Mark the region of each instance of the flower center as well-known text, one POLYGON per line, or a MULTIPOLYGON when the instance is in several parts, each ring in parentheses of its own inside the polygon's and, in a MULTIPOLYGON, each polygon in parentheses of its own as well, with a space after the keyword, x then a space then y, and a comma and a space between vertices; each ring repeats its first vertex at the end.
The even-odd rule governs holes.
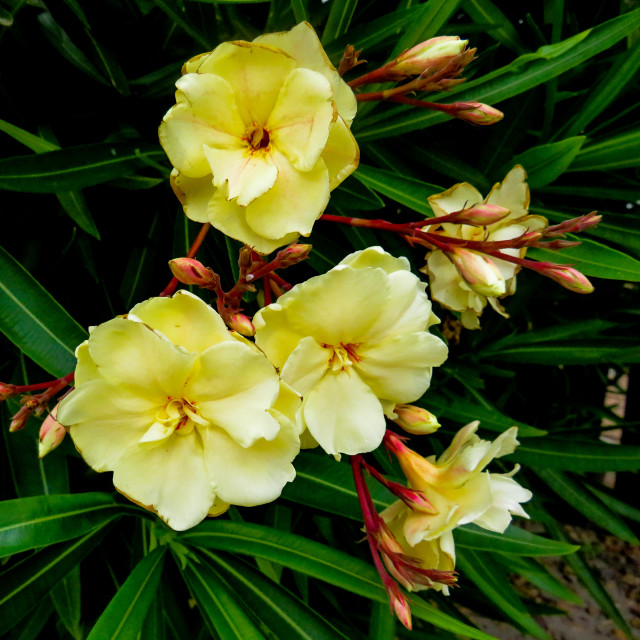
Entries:
POLYGON ((270 141, 270 136, 268 131, 260 125, 255 125, 246 130, 246 139, 249 143, 249 144, 253 149, 258 150, 266 149, 269 145, 270 141))
POLYGON ((156 413, 154 422, 141 439, 140 442, 155 442, 164 440, 174 433, 181 436, 186 436, 193 432, 195 425, 207 426, 209 422, 199 415, 195 403, 189 401, 183 398, 168 398, 167 404, 156 413))
POLYGON ((346 370, 346 368, 362 360, 362 356, 357 355, 357 350, 361 344, 346 343, 348 344, 341 343, 337 346, 325 344, 321 345, 332 352, 329 361, 329 365, 334 372, 342 370, 346 370))

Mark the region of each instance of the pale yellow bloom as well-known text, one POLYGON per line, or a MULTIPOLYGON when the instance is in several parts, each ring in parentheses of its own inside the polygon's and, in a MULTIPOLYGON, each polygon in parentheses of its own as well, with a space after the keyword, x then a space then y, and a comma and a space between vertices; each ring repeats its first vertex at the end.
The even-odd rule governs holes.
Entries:
MULTIPOLYGON (((529 517, 519 504, 532 498, 531 492, 523 488, 511 477, 517 470, 507 474, 497 474, 484 471, 490 460, 513 452, 518 444, 516 427, 511 428, 501 434, 492 442, 479 438, 475 433, 479 424, 475 421, 464 427, 457 433, 448 449, 436 460, 435 455, 426 459, 405 446, 398 455, 399 463, 412 488, 420 490, 435 509, 437 513, 428 513, 417 510, 404 514, 403 535, 409 545, 413 547, 424 541, 436 540, 458 526, 472 522, 483 528, 502 533, 510 523, 512 514, 529 517)), ((403 511, 403 503, 395 503, 384 514, 385 520, 393 520, 403 511)))
MULTIPOLYGON (((426 267, 420 270, 429 275, 431 296, 446 308, 462 312, 462 324, 469 329, 479 328, 479 318, 488 302, 499 313, 508 317, 497 299, 515 293, 518 265, 465 250, 448 257, 441 249, 428 252, 426 267), (464 279, 461 271, 469 277, 464 279), (474 275, 479 282, 474 284, 474 275)), ((440 194, 428 198, 436 216, 443 216, 483 202, 492 205, 497 205, 510 211, 507 217, 492 225, 485 227, 446 223, 441 225, 443 235, 467 240, 488 241, 510 240, 528 231, 535 231, 547 226, 547 220, 539 216, 529 215, 528 210, 530 197, 524 169, 518 164, 508 173, 503 182, 495 185, 485 200, 473 186, 467 183, 461 183, 440 194)), ((501 249, 505 254, 523 258, 527 249, 508 249, 501 249)))
POLYGON ((224 512, 231 504, 251 506, 267 503, 278 497, 284 485, 296 476, 291 462, 299 451, 298 431, 292 419, 300 403, 298 395, 280 381, 274 367, 257 348, 228 331, 220 316, 199 298, 181 290, 171 298, 153 298, 134 307, 129 314, 111 320, 92 329, 89 339, 78 347, 74 391, 60 403, 57 419, 67 427, 78 450, 95 471, 114 471, 113 481, 116 488, 131 500, 155 512, 173 528, 180 531, 194 526, 207 516, 224 512))
POLYGON ((223 43, 210 53, 197 56, 185 64, 182 78, 177 82, 176 103, 165 116, 159 130, 160 140, 174 167, 172 185, 189 219, 204 222, 266 254, 295 240, 299 234, 309 235, 314 222, 326 208, 330 191, 340 184, 358 166, 359 150, 349 128, 356 111, 356 97, 329 61, 312 27, 307 23, 302 23, 287 32, 262 35, 252 42, 238 41, 223 43))
POLYGON ((255 316, 256 342, 280 371, 282 379, 304 397, 298 419, 310 434, 307 444, 315 440, 327 452, 333 454, 355 454, 374 450, 380 443, 385 431, 385 415, 393 419, 395 404, 411 402, 419 398, 429 387, 432 367, 441 365, 447 357, 447 348, 443 341, 428 332, 428 328, 437 321, 425 292, 425 285, 411 273, 407 259, 393 257, 377 246, 350 254, 332 270, 296 286, 255 316))

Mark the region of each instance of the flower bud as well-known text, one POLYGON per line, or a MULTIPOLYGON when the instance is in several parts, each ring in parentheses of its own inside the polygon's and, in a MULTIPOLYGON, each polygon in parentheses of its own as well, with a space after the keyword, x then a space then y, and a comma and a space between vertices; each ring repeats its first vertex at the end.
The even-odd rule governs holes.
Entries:
POLYGON ((509 215, 510 210, 497 205, 487 204, 481 203, 457 212, 453 217, 452 222, 457 222, 475 226, 487 226, 493 224, 502 220, 509 215))
POLYGON ((445 252, 465 282, 474 292, 487 297, 498 297, 506 293, 506 286, 504 278, 500 270, 487 256, 472 250, 455 247, 445 252))
POLYGON ((411 612, 409 604, 396 585, 394 585, 397 589, 387 589, 391 609, 406 629, 411 630, 412 628, 411 612))
POLYGON ((587 294, 593 292, 594 288, 588 279, 579 271, 571 267, 567 267, 560 265, 556 265, 552 267, 540 270, 540 273, 550 278, 569 290, 578 293, 587 294))
POLYGON ((276 260, 278 264, 278 268, 283 268, 291 266, 305 260, 308 256, 313 246, 309 244, 293 244, 277 253, 276 260))
POLYGON ((206 267, 196 260, 191 258, 178 258, 169 261, 169 266, 173 274, 182 284, 193 285, 204 287, 212 285, 216 283, 216 277, 210 268, 206 267))
POLYGON ((421 43, 406 51, 400 56, 396 60, 389 70, 407 75, 419 75, 428 70, 436 70, 444 67, 454 57, 463 52, 468 40, 462 40, 457 36, 443 36, 433 38, 421 43))
POLYGON ((38 457, 42 458, 60 445, 66 434, 65 428, 56 420, 58 406, 57 404, 44 421, 41 426, 39 434, 38 457))
POLYGON ((477 102, 457 102, 450 106, 454 107, 451 112, 455 117, 475 125, 490 125, 498 122, 503 119, 504 115, 502 112, 486 104, 477 102))
POLYGON ((433 433, 441 426, 438 421, 437 417, 425 409, 420 407, 406 404, 397 404, 394 410, 398 417, 392 420, 403 429, 408 432, 415 435, 424 435, 433 433))
POLYGON ((230 316, 226 321, 228 327, 240 334, 247 337, 251 337, 255 335, 255 327, 249 318, 245 314, 237 313, 230 316))
POLYGON ((12 397, 17 394, 15 386, 11 384, 7 383, 0 382, 0 402, 12 397))
POLYGON ((33 413, 33 409, 26 406, 22 406, 18 412, 13 416, 9 427, 9 431, 13 432, 21 430, 25 427, 27 422, 29 418, 33 413))

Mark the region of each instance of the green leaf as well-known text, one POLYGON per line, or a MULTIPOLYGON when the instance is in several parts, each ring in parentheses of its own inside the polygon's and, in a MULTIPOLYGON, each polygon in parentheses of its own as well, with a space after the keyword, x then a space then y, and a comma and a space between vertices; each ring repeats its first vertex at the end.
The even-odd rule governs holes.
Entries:
POLYGON ((428 197, 444 191, 440 187, 408 177, 402 176, 393 172, 360 164, 354 175, 361 183, 379 193, 428 217, 433 217, 433 212, 427 201, 428 197))
POLYGON ((327 44, 335 40, 347 31, 351 22, 358 0, 341 0, 331 2, 329 15, 321 39, 322 45, 327 44))
POLYGON ((58 192, 56 195, 60 203, 64 209, 78 226, 93 237, 99 240, 101 236, 89 211, 83 194, 79 191, 58 192))
POLYGON ((507 173, 514 165, 519 164, 526 169, 529 186, 533 188, 544 186, 552 182, 565 172, 576 156, 585 140, 584 136, 563 139, 558 142, 532 147, 523 153, 516 156, 507 163, 499 173, 502 175, 507 173))
POLYGON ((74 353, 76 346, 86 339, 87 334, 51 296, 13 257, 0 247, 0 270, 3 275, 0 285, 0 330, 31 359, 54 376, 64 376, 74 369, 76 361, 74 353))
MULTIPOLYGON (((335 549, 293 534, 254 524, 219 521, 206 521, 179 537, 182 541, 192 546, 261 557, 378 602, 387 602, 387 595, 377 573, 371 565, 335 549)), ((413 616, 452 632, 478 640, 493 640, 490 636, 443 613, 419 599, 410 598, 413 616)))
MULTIPOLYGON (((396 617, 389 611, 389 607, 381 603, 372 603, 369 629, 368 640, 395 640, 398 638, 396 626, 396 617)), ((434 636, 430 635, 431 639, 434 636)))
POLYGON ((636 522, 640 522, 640 509, 634 506, 630 505, 607 493, 599 489, 588 484, 583 485, 594 495, 600 499, 610 510, 617 514, 636 522))
POLYGON ((218 573, 209 566, 202 563, 196 564, 190 562, 186 569, 182 571, 184 578, 197 601, 200 609, 209 626, 221 640, 264 640, 264 636, 256 626, 236 598, 234 593, 221 579, 218 573))
POLYGON ((166 547, 159 547, 143 558, 136 566, 112 599, 88 635, 87 640, 112 640, 136 638, 141 630, 148 610, 155 596, 159 585, 163 567, 166 547))
POLYGON ((112 494, 102 493, 84 493, 69 495, 53 495, 22 498, 0 502, 0 556, 5 556, 75 538, 113 519, 123 512, 123 506, 117 502, 112 494))
POLYGON ((628 445, 614 445, 601 442, 583 441, 573 436, 569 439, 555 437, 549 437, 523 440, 510 459, 536 469, 544 469, 567 470, 578 472, 632 471, 640 469, 640 448, 628 445))
POLYGON ((211 50, 212 44, 201 32, 184 19, 182 13, 185 11, 180 12, 177 8, 175 2, 169 2, 165 0, 152 0, 162 11, 164 11, 171 20, 193 38, 195 42, 196 42, 207 50, 211 50))
POLYGON ((463 576, 473 581, 483 594, 487 598, 495 604, 498 609, 533 636, 542 640, 551 640, 549 636, 533 619, 507 580, 496 571, 497 567, 491 559, 490 554, 479 554, 467 549, 456 555, 457 563, 463 576))
POLYGON ((58 145, 52 143, 43 138, 30 133, 4 120, 0 120, 0 130, 11 136, 12 138, 26 146, 33 151, 40 153, 59 149, 58 145))
POLYGON ((586 147, 581 150, 567 171, 595 171, 614 170, 631 167, 636 167, 640 165, 640 128, 629 132, 611 137, 586 147))
POLYGON ((51 599, 45 597, 41 604, 35 608, 31 616, 30 616, 14 627, 8 640, 38 640, 43 637, 41 634, 42 630, 47 623, 53 611, 53 605, 51 599))
POLYGON ((493 551, 511 555, 526 556, 547 556, 564 555, 574 553, 579 547, 575 545, 570 545, 565 542, 544 538, 512 525, 502 534, 487 530, 471 524, 456 528, 454 532, 456 547, 486 551, 493 551))
POLYGON ((290 0, 292 9, 296 23, 310 20, 308 11, 307 0, 290 0))
POLYGON ((41 602, 48 592, 95 547, 99 544, 109 527, 104 524, 75 540, 52 545, 34 554, 0 574, 0 634, 4 633, 25 617, 34 606, 41 602))
POLYGON ((100 143, 74 147, 33 155, 13 157, 0 160, 0 189, 34 193, 50 193, 75 190, 105 182, 128 175, 136 169, 146 166, 144 159, 163 160, 164 152, 153 146, 128 143, 116 143, 110 144, 100 143))
MULTIPOLYGON (((170 625, 164 620, 167 615, 165 608, 165 594, 162 589, 158 588, 144 620, 138 640, 167 640, 167 634, 170 630, 170 625)), ((177 635, 178 640, 182 637, 189 637, 177 635)))
POLYGON ((579 512, 593 522, 624 540, 637 545, 640 541, 623 521, 606 507, 596 498, 579 482, 570 475, 557 470, 537 466, 533 469, 539 477, 562 499, 579 512))
POLYGON ((522 43, 517 31, 511 22, 494 3, 489 0, 467 0, 462 7, 472 20, 477 23, 490 25, 486 30, 493 37, 506 47, 519 54, 524 53, 526 50, 522 43))
POLYGON ((225 555, 203 551, 209 561, 215 563, 222 572, 224 578, 243 601, 252 603, 252 609, 264 624, 268 626, 275 636, 294 640, 346 640, 346 637, 327 622, 310 607, 297 598, 286 589, 266 578, 248 564, 225 555))
MULTIPOLYGON (((446 102, 472 100, 495 104, 529 90, 581 64, 595 55, 607 49, 640 27, 640 9, 636 9, 554 45, 542 47, 535 53, 525 54, 506 66, 454 89, 446 94, 446 102)), ((375 139, 393 136, 430 126, 449 119, 448 115, 421 109, 400 107, 354 123, 359 144, 375 139)))
POLYGON ((51 590, 50 595, 60 620, 74 640, 83 640, 84 636, 81 623, 81 584, 80 567, 76 566, 51 590))
POLYGON ((330 205, 343 210, 368 211, 382 209, 385 205, 384 201, 372 190, 361 182, 350 176, 346 181, 341 184, 339 188, 334 191, 331 196, 330 205))

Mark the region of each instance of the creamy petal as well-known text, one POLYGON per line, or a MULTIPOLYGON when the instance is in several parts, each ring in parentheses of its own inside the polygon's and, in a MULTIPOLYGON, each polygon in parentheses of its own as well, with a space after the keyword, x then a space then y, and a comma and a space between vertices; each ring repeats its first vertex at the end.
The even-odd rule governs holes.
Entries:
POLYGON ((511 521, 512 514, 527 518, 529 517, 520 505, 521 502, 526 502, 532 498, 532 493, 507 476, 499 474, 489 474, 493 499, 492 506, 479 517, 475 519, 474 523, 483 528, 503 534, 511 521))
POLYGON ((330 189, 333 190, 355 170, 359 164, 360 154, 359 148, 355 139, 342 117, 338 116, 335 122, 330 125, 328 138, 321 156, 327 167, 329 173, 330 189))
POLYGON ((89 346, 90 354, 105 380, 124 387, 130 392, 159 403, 169 397, 180 397, 187 377, 193 366, 196 356, 185 352, 157 334, 143 323, 121 318, 115 318, 96 327, 91 335, 89 346))
POLYGON ((256 344, 262 349, 272 363, 279 369, 283 367, 286 361, 301 340, 305 337, 305 333, 293 330, 288 320, 287 312, 280 303, 274 303, 264 308, 260 309, 253 319, 253 323, 256 330, 255 339, 256 344))
POLYGON ((397 271, 405 271, 410 272, 410 263, 406 257, 395 257, 388 253, 381 246, 374 246, 351 253, 338 263, 337 267, 344 266, 348 266, 355 269, 362 269, 370 267, 383 269, 387 274, 391 274, 397 271))
POLYGON ((444 192, 429 197, 428 202, 432 207, 436 216, 446 215, 483 202, 483 197, 477 189, 468 183, 459 183, 444 192))
POLYGON ((294 232, 304 235, 309 235, 314 223, 326 208, 329 200, 329 182, 327 169, 321 158, 310 171, 301 172, 295 169, 284 155, 274 149, 272 157, 277 167, 278 176, 272 188, 247 206, 246 211, 246 219, 249 226, 258 234, 266 238, 279 238, 294 232))
POLYGON ((203 446, 198 432, 194 430, 189 435, 183 436, 175 434, 160 444, 140 444, 129 447, 120 458, 114 473, 114 484, 119 491, 138 504, 155 512, 173 529, 181 531, 194 526, 205 518, 214 502, 215 493, 205 464, 203 446))
POLYGON ((87 381, 101 378, 100 372, 93 361, 89 353, 88 340, 86 340, 78 346, 75 351, 75 355, 77 359, 77 364, 74 375, 74 386, 78 387, 87 381))
POLYGON ((272 142, 287 158, 294 168, 300 171, 308 171, 314 168, 327 142, 330 125, 334 119, 334 110, 331 85, 322 74, 305 68, 299 68, 291 72, 287 78, 266 124, 272 142))
POLYGON ((212 170, 214 181, 214 186, 220 187, 224 182, 228 182, 228 199, 236 198, 239 205, 245 206, 272 188, 278 175, 278 170, 269 152, 265 150, 256 150, 248 145, 238 149, 217 149, 204 145, 204 152, 212 170))
POLYGON ((380 403, 371 390, 354 371, 345 370, 336 373, 328 372, 309 394, 303 405, 304 418, 311 434, 325 451, 330 454, 346 454, 353 455, 374 450, 380 445, 386 429, 385 419, 380 403))
POLYGON ((304 397, 318 384, 323 377, 328 367, 331 354, 329 350, 320 346, 313 337, 309 336, 301 340, 288 358, 281 372, 281 377, 299 393, 304 397))
POLYGON ((527 214, 530 200, 529 188, 526 181, 527 176, 523 166, 517 165, 507 174, 503 182, 495 184, 485 201, 489 204, 496 205, 509 209, 510 213, 501 223, 519 218, 527 214))
POLYGON ((201 299, 185 290, 180 290, 172 298, 162 297, 152 298, 135 306, 130 312, 141 319, 145 323, 164 334, 172 343, 182 346, 189 351, 198 353, 203 352, 213 345, 225 341, 233 340, 226 326, 218 313, 201 299))
POLYGON ((221 43, 198 68, 198 74, 214 74, 223 78, 230 84, 235 95, 239 112, 246 126, 265 123, 269 117, 281 88, 290 72, 298 66, 292 58, 282 51, 269 46, 240 41, 221 43))
POLYGON ((209 215, 208 213, 209 203, 214 193, 213 179, 211 173, 201 178, 190 178, 181 174, 175 169, 173 169, 170 178, 171 187, 174 193, 182 205, 185 213, 189 219, 203 223, 209 222, 209 215))

